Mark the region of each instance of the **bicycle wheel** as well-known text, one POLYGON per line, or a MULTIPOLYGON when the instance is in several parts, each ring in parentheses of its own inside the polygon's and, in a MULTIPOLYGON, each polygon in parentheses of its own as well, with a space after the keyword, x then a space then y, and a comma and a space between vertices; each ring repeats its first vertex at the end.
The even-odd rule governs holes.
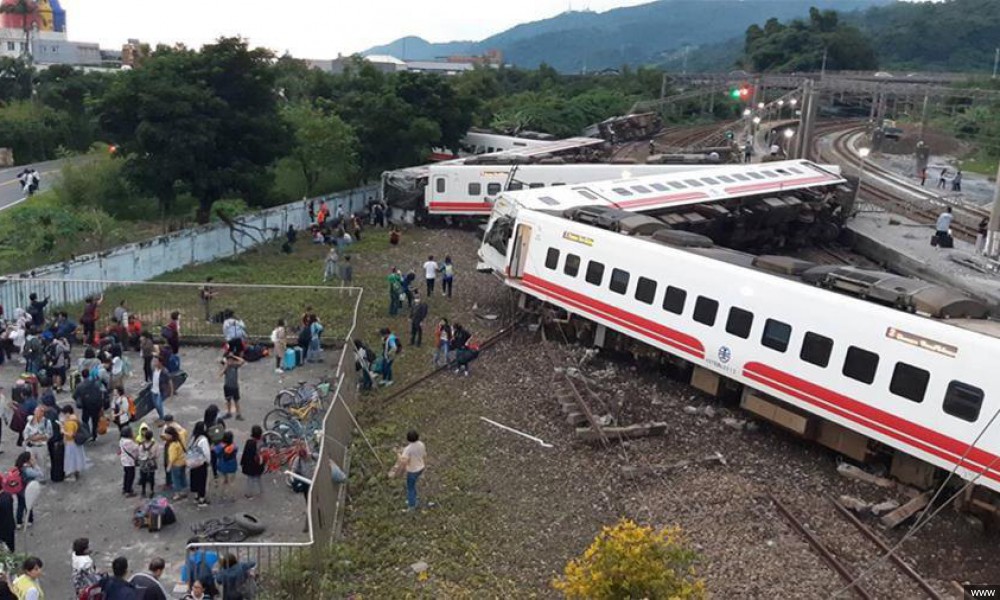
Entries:
POLYGON ((287 389, 279 392, 275 398, 275 406, 279 408, 286 409, 290 407, 297 406, 299 405, 299 400, 297 396, 297 391, 287 389))
POLYGON ((291 444, 303 437, 304 431, 301 425, 295 421, 278 421, 270 431, 281 435, 284 440, 286 446, 291 444))
POLYGON ((284 409, 279 408, 271 410, 267 413, 263 420, 263 428, 266 430, 273 430, 278 422, 282 421, 291 420, 293 417, 291 413, 284 409))
POLYGON ((247 532, 240 528, 234 526, 218 530, 212 537, 215 541, 225 543, 236 543, 244 541, 247 537, 247 532))
POLYGON ((280 449, 286 447, 288 443, 283 435, 277 432, 268 430, 263 433, 262 438, 262 444, 265 449, 280 449))

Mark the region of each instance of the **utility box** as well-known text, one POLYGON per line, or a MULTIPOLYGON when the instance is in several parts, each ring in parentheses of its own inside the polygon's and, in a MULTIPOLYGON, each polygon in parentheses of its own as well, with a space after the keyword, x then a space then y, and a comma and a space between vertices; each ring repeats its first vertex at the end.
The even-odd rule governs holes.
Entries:
POLYGON ((6 168, 14 166, 14 160, 13 153, 12 149, 8 148, 0 148, 0 167, 6 168))

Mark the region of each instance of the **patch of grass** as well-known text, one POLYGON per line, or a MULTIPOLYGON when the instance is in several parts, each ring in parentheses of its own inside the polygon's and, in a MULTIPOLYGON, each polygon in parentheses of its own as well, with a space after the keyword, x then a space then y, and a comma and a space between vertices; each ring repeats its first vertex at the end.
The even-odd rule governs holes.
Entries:
POLYGON ((995 157, 991 157, 980 152, 961 160, 961 165, 964 171, 981 174, 994 178, 997 176, 998 161, 995 157))

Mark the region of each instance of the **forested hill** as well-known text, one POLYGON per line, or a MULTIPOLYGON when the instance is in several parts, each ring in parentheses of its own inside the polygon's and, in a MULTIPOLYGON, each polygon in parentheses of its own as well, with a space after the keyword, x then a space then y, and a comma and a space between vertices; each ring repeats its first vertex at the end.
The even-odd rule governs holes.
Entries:
POLYGON ((742 37, 749 25, 774 17, 784 20, 807 17, 810 6, 844 12, 886 4, 889 0, 687 0, 659 0, 643 5, 615 9, 600 13, 587 11, 566 12, 548 19, 522 24, 478 42, 455 42, 436 44, 412 37, 369 49, 363 54, 388 54, 411 60, 430 59, 451 54, 480 53, 490 49, 501 49, 507 63, 531 69, 545 62, 563 72, 595 71, 606 68, 616 68, 624 64, 635 65, 658 63, 687 46, 694 48, 688 54, 696 53, 698 47, 742 37))

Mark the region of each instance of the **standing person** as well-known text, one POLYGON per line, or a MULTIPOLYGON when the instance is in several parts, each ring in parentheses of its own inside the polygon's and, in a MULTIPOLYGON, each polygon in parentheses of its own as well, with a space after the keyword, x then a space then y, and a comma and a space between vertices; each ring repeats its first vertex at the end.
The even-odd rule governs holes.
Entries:
POLYGON ((0 542, 4 543, 11 554, 16 553, 15 542, 16 523, 15 519, 14 497, 5 490, 0 490, 0 542))
POLYGON ((122 491, 123 495, 129 498, 135 497, 134 486, 137 465, 140 448, 137 442, 133 438, 133 432, 130 426, 124 426, 121 431, 119 445, 120 462, 123 469, 123 480, 122 491))
POLYGON ((30 303, 27 311, 31 318, 34 329, 39 331, 44 328, 45 322, 45 309, 49 302, 50 299, 47 295, 44 300, 39 301, 36 293, 32 292, 29 296, 30 303))
POLYGON ((946 189, 946 177, 948 173, 948 168, 942 168, 937 185, 938 189, 946 189))
POLYGON ((130 424, 132 414, 131 411, 133 406, 122 387, 114 387, 111 405, 112 409, 112 421, 119 427, 120 434, 124 428, 130 424))
POLYGON ((126 578, 128 571, 128 562, 126 557, 118 556, 112 562, 112 573, 110 576, 106 575, 99 583, 103 596, 103 600, 135 600, 138 596, 140 592, 126 578))
POLYGON ((199 299, 204 311, 204 314, 206 323, 211 323, 211 305, 212 299, 217 295, 212 285, 214 278, 210 276, 207 277, 204 285, 199 292, 199 299))
POLYGON ((254 569, 256 562, 240 562, 235 555, 228 553, 220 561, 220 569, 215 578, 217 584, 222 586, 223 591, 222 600, 251 600, 254 595, 250 588, 256 585, 252 582, 255 577, 254 569))
POLYGON ((85 344, 96 345, 95 333, 96 331, 96 324, 99 318, 99 308, 105 297, 102 295, 97 298, 89 296, 85 299, 85 306, 79 322, 83 325, 84 341, 85 344))
POLYGON ((433 255, 429 255, 427 261, 422 266, 425 272, 425 278, 427 294, 427 297, 430 298, 434 292, 435 283, 437 274, 440 269, 439 265, 435 261, 433 255))
POLYGON ((56 337, 52 342, 49 354, 52 358, 51 364, 48 370, 52 376, 54 387, 57 392, 62 392, 66 380, 67 370, 69 365, 71 348, 68 340, 64 337, 56 337))
POLYGON ((353 233, 354 240, 360 242, 362 233, 362 226, 361 219, 356 215, 352 215, 350 220, 352 235, 353 233))
POLYGON ((351 263, 351 255, 345 255, 343 264, 341 266, 340 276, 344 287, 351 287, 353 278, 353 267, 351 263))
POLYGON ((414 291, 413 287, 416 277, 416 276, 412 269, 403 277, 402 284, 407 303, 407 308, 412 308, 415 289, 414 291))
POLYGON ((22 567, 22 574, 15 579, 10 587, 17 596, 18 600, 44 600, 44 594, 40 582, 43 571, 43 564, 42 560, 35 556, 31 556, 24 560, 22 567))
POLYGON ((397 268, 393 267, 387 278, 389 293, 389 316, 396 316, 401 308, 403 299, 405 298, 403 291, 402 278, 397 268))
POLYGON ((152 381, 152 372, 153 374, 152 363, 153 358, 156 351, 156 347, 151 332, 142 332, 140 338, 139 344, 141 357, 143 362, 144 379, 147 383, 152 381))
POLYGON ((339 256, 336 247, 331 247, 325 259, 324 264, 323 282, 326 283, 329 279, 337 277, 339 256))
POLYGON ((321 336, 324 330, 323 326, 316 315, 312 315, 309 327, 310 331, 310 338, 306 358, 307 362, 322 362, 322 345, 321 336))
POLYGON ((259 452, 263 431, 260 425, 254 425, 251 430, 251 436, 245 442, 240 462, 242 472, 247 478, 244 498, 251 498, 262 495, 262 488, 261 477, 265 470, 259 452))
MULTIPOLYGON (((117 307, 116 306, 113 312, 113 317, 115 321, 123 326, 127 323, 128 312, 126 300, 122 299, 117 307)), ((123 342, 125 340, 120 340, 123 342)))
POLYGON ((392 369, 392 365, 399 352, 399 346, 397 337, 391 332, 389 328, 383 328, 380 332, 382 336, 382 368, 381 372, 382 380, 381 384, 384 386, 390 386, 394 383, 392 369))
POLYGON ((33 458, 36 466, 42 471, 43 475, 40 479, 41 483, 45 481, 44 473, 49 470, 48 443, 53 436, 53 429, 52 424, 46 415, 46 407, 40 403, 35 409, 34 414, 29 417, 22 433, 26 448, 33 458))
POLYGON ((245 347, 246 333, 246 327, 244 321, 236 317, 232 310, 227 310, 227 317, 223 323, 223 336, 231 352, 238 356, 241 356, 245 347))
POLYGON ((147 497, 146 489, 148 484, 149 490, 148 498, 152 499, 155 492, 155 483, 159 452, 153 433, 146 423, 140 423, 137 439, 138 446, 137 463, 139 475, 139 484, 142 496, 147 497))
POLYGON ((424 443, 420 441, 418 431, 410 430, 406 437, 408 444, 399 455, 396 464, 389 476, 394 476, 405 471, 406 477, 407 509, 413 512, 418 506, 417 483, 425 468, 426 450, 424 443))
POLYGON ((355 365, 356 371, 360 372, 362 377, 359 386, 362 391, 370 391, 373 385, 372 362, 375 358, 375 354, 359 339, 354 339, 355 353, 355 365))
POLYGON ((452 336, 452 330, 447 318, 441 318, 435 330, 436 349, 433 358, 433 363, 435 367, 442 365, 447 365, 449 361, 449 353, 452 336))
POLYGON ((977 229, 976 248, 976 253, 981 255, 985 253, 985 245, 988 232, 989 221, 989 217, 984 217, 980 222, 977 229))
POLYGON ((207 480, 211 451, 205 423, 200 420, 195 426, 192 433, 192 441, 189 446, 186 456, 186 464, 189 470, 190 490, 195 497, 198 507, 208 506, 207 493, 207 480))
POLYGON ((180 311, 173 311, 170 315, 170 322, 161 330, 161 334, 167 342, 171 350, 175 355, 179 354, 180 332, 180 326, 179 321, 180 315, 180 311))
POLYGON ((168 600, 169 597, 167 592, 160 581, 165 570, 165 562, 163 558, 155 557, 150 562, 148 566, 148 572, 140 572, 135 574, 130 578, 129 582, 140 592, 142 600, 168 600))
POLYGON ((85 590, 99 581, 100 577, 97 572, 96 566, 92 557, 88 538, 78 538, 73 541, 71 562, 73 586, 76 598, 85 590))
POLYGON ((938 216, 935 227, 935 234, 938 241, 937 246, 940 247, 948 239, 951 224, 953 219, 952 207, 948 206, 945 211, 938 216))
POLYGON ((422 339, 423 331, 422 326, 424 321, 428 315, 428 308, 427 304, 421 302, 419 295, 414 297, 413 304, 410 312, 411 330, 411 338, 410 345, 420 347, 422 343, 422 339))
POLYGON ((72 476, 74 481, 78 481, 80 476, 87 467, 87 461, 84 448, 76 443, 76 437, 82 425, 75 413, 72 405, 64 405, 61 410, 63 416, 63 420, 61 428, 64 442, 64 471, 67 478, 72 476))
POLYGON ((444 263, 442 266, 442 291, 443 291, 442 295, 446 295, 448 298, 452 298, 453 280, 454 282, 455 269, 450 256, 445 256, 444 263))
POLYGON ((91 441, 96 441, 98 434, 98 424, 103 408, 104 394, 97 379, 91 375, 93 369, 83 369, 81 373, 82 380, 73 393, 73 397, 77 405, 82 409, 83 421, 88 424, 91 441))
MULTIPOLYGON (((34 461, 33 456, 28 452, 23 452, 16 457, 15 466, 18 470, 21 478, 21 484, 20 489, 16 494, 17 499, 16 520, 16 526, 21 527, 24 523, 24 519, 27 508, 25 491, 29 483, 42 480, 42 473, 38 466, 34 461)), ((34 524, 33 510, 30 510, 27 516, 27 524, 34 524)))
POLYGON ((235 477, 238 463, 237 461, 238 449, 234 441, 234 434, 230 431, 225 431, 221 441, 213 446, 212 450, 215 457, 218 468, 218 472, 222 475, 220 498, 223 502, 228 502, 236 499, 231 492, 231 486, 235 477))
POLYGON ((174 427, 166 427, 163 434, 167 456, 166 463, 167 471, 174 494, 171 499, 177 501, 185 497, 187 484, 185 474, 186 463, 185 459, 186 451, 180 435, 174 427))
POLYGON ((956 173, 952 181, 952 191, 957 192, 961 192, 961 187, 963 175, 961 169, 957 169, 956 173))
POLYGON ((926 182, 927 176, 927 169, 926 167, 922 169, 921 170, 919 174, 921 187, 924 187, 926 182))
POLYGON ((273 345, 273 350, 275 358, 275 373, 281 374, 285 372, 282 368, 285 353, 287 349, 287 336, 284 319, 279 319, 274 330, 272 331, 270 339, 273 345))
POLYGON ((164 399, 174 394, 174 386, 173 379, 169 373, 164 369, 160 360, 157 356, 152 362, 153 369, 150 380, 151 384, 150 391, 152 395, 153 404, 158 416, 157 422, 162 424, 164 417, 164 399))
MULTIPOLYGON (((226 428, 225 422, 219 416, 219 407, 213 403, 209 405, 205 409, 202 422, 206 430, 206 436, 210 445, 216 444, 222 441, 226 428)), ((213 478, 218 479, 217 461, 213 452, 209 459, 213 478)))
POLYGON ((231 352, 225 356, 222 371, 220 374, 224 381, 223 386, 223 394, 227 404, 227 412, 224 418, 232 418, 235 413, 236 420, 241 421, 243 420, 240 410, 240 400, 239 369, 245 365, 247 361, 231 352))

